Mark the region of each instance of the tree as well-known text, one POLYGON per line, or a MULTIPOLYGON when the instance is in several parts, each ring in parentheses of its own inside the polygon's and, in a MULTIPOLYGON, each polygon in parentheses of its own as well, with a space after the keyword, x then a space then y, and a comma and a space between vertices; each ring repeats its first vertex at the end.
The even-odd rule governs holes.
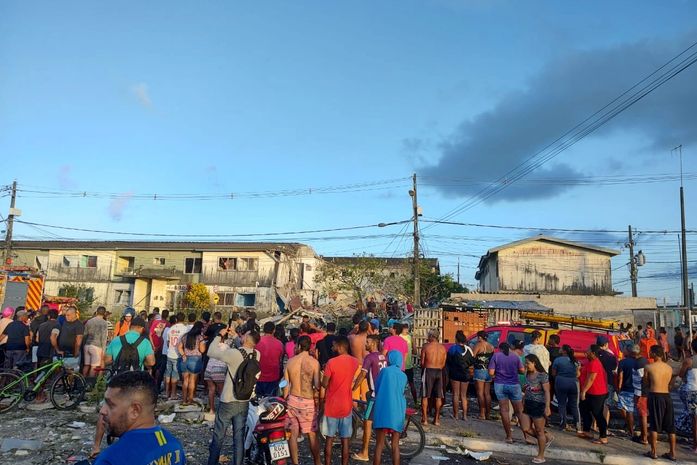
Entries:
POLYGON ((330 262, 325 260, 319 267, 314 279, 320 286, 324 295, 336 300, 340 293, 348 293, 361 309, 367 296, 377 293, 385 295, 396 295, 402 287, 400 278, 387 267, 387 260, 365 254, 347 259, 330 262))
MULTIPOLYGON (((424 262, 420 262, 419 270, 420 284, 420 293, 422 302, 439 302, 448 297, 453 293, 464 293, 469 291, 466 287, 455 281, 453 274, 441 274, 424 262)), ((403 291, 406 295, 413 296, 414 291, 413 282, 413 274, 405 275, 404 282, 404 287, 403 291)))
POLYGON ((196 283, 191 285, 185 295, 185 299, 187 302, 189 307, 198 310, 206 310, 211 308, 212 304, 212 297, 206 286, 201 283, 196 283))
POLYGON ((94 303, 94 287, 87 287, 83 284, 65 284, 59 288, 58 295, 62 297, 71 297, 77 299, 76 306, 82 315, 88 310, 91 308, 94 303))

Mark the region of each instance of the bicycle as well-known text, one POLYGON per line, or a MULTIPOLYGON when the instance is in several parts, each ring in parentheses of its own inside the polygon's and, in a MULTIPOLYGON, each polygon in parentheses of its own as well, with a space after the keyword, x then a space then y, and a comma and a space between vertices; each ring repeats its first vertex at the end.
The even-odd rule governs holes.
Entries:
MULTIPOLYGON (((413 458, 422 452, 425 446, 426 439, 424 430, 418 418, 414 418, 417 413, 416 409, 406 408, 406 417, 404 427, 401 433, 399 442, 400 456, 407 459, 413 458)), ((361 400, 354 400, 354 406, 352 409, 352 433, 351 440, 353 441, 357 436, 362 438, 363 424, 369 414, 368 407, 369 403, 361 400), (360 428, 362 434, 357 434, 360 428)), ((391 435, 386 435, 386 451, 391 450, 391 435)), ((375 442, 375 430, 373 429, 371 435, 371 442, 375 442)))
POLYGON ((22 400, 29 402, 34 400, 51 378, 53 378, 49 392, 49 398, 54 407, 61 410, 68 410, 74 408, 83 400, 86 390, 86 381, 82 375, 65 366, 63 358, 58 358, 51 363, 27 372, 19 370, 0 371, 0 414, 12 409, 22 400), (38 375, 32 384, 31 379, 34 375, 38 375))

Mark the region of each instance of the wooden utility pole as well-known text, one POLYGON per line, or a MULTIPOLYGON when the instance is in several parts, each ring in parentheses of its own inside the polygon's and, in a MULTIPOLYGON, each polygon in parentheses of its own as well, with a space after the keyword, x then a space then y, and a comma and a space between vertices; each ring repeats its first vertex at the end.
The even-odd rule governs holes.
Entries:
POLYGON ((629 266, 630 264, 630 277, 632 293, 632 297, 637 297, 637 264, 636 259, 634 253, 634 243, 633 239, 632 228, 630 224, 628 227, 628 245, 630 257, 629 266))
POLYGON ((17 187, 17 183, 15 179, 12 185, 10 207, 9 213, 7 219, 7 225, 4 250, 3 265, 9 265, 12 258, 12 242, 13 226, 15 215, 16 195, 17 187))
POLYGON ((413 244, 414 248, 413 253, 413 264, 414 296, 413 296, 415 308, 421 308, 420 290, 419 241, 419 233, 418 224, 419 210, 417 198, 417 178, 415 172, 413 175, 413 189, 408 192, 412 198, 413 216, 413 244))

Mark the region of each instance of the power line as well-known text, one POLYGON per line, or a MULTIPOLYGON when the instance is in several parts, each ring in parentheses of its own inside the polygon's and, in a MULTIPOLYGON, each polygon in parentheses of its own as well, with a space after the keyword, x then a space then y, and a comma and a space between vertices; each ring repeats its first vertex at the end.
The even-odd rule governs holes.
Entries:
MULTIPOLYGON (((449 221, 437 220, 430 220, 422 219, 421 222, 441 224, 487 228, 517 230, 531 230, 555 232, 567 232, 590 233, 627 233, 623 230, 605 229, 576 229, 568 228, 546 227, 513 226, 505 225, 498 225, 471 223, 449 221)), ((667 230, 654 229, 650 230, 641 230, 640 232, 644 234, 666 234, 679 233, 679 230, 667 230)), ((697 230, 687 230, 687 232, 693 234, 697 233, 697 230)))
POLYGON ((566 132, 549 144, 501 176, 493 187, 484 188, 440 218, 446 220, 478 205, 543 165, 593 132, 623 112, 692 65, 697 61, 697 52, 693 52, 676 64, 670 65, 696 46, 696 41, 684 50, 647 76, 632 86, 610 102, 566 132), (663 69, 671 66, 666 72, 660 73, 663 69), (650 80, 648 84, 642 86, 643 83, 650 80), (651 78, 659 73, 655 79, 651 78))

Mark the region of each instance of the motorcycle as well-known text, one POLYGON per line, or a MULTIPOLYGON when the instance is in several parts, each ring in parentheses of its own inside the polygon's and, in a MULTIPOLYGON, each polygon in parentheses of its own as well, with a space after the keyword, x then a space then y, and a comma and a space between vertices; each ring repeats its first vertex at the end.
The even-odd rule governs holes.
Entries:
POLYGON ((278 397, 266 397, 264 398, 251 400, 247 418, 247 432, 245 440, 245 450, 251 463, 261 465, 286 465, 290 456, 288 441, 289 435, 286 431, 286 421, 287 411, 285 399, 278 397))

